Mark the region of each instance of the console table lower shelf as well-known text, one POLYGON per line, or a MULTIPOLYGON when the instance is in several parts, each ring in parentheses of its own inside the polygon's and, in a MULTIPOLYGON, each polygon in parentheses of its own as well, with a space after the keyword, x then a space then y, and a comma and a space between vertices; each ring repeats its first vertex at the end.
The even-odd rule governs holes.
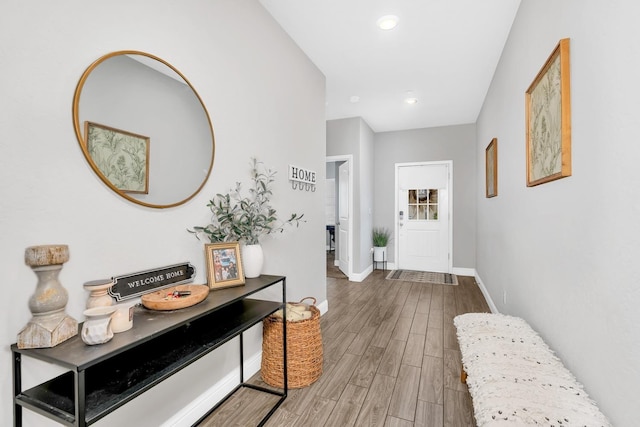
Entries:
MULTIPOLYGON (((39 349, 19 349, 16 344, 12 345, 14 396, 14 426, 22 426, 22 407, 69 426, 87 426, 92 424, 235 337, 239 337, 240 353, 240 384, 212 409, 209 414, 241 388, 246 387, 280 396, 278 400, 258 425, 262 426, 287 397, 286 368, 286 346, 283 345, 285 381, 283 390, 272 390, 245 383, 243 368, 243 333, 286 304, 286 279, 281 276, 261 276, 255 279, 247 279, 245 286, 214 291, 202 302, 192 307, 168 312, 152 311, 137 307, 134 316, 134 326, 131 330, 117 334, 108 343, 97 346, 88 346, 77 336, 53 348, 39 349), (69 371, 23 392, 21 382, 21 356, 27 356, 53 363, 69 369, 69 371), (250 295, 278 283, 282 284, 282 302, 277 302, 246 298, 250 295)), ((286 338, 286 321, 282 329, 286 338)))

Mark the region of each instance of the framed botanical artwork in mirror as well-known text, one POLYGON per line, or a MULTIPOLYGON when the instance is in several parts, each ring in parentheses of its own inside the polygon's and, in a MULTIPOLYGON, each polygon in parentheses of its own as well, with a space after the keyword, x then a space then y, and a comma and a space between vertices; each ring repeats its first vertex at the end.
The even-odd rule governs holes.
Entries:
POLYGON ((223 243, 213 243, 205 245, 205 253, 206 259, 208 284, 211 290, 243 285, 245 282, 240 251, 239 242, 225 242, 223 243))
POLYGON ((149 194, 149 158, 150 138, 123 130, 87 121, 85 125, 85 135, 87 135, 87 150, 91 159, 103 175, 119 190, 123 192, 149 194))
POLYGON ((202 190, 212 171, 215 149, 213 127, 205 105, 193 86, 179 70, 163 59, 149 53, 132 50, 122 50, 105 54, 89 65, 80 78, 73 97, 72 117, 74 130, 82 152, 94 173, 111 190, 126 200, 142 206, 159 209, 173 207, 186 203, 202 190), (88 136, 86 130, 86 121, 107 126, 120 133, 140 133, 153 141, 153 155, 146 159, 147 174, 137 176, 146 180, 147 192, 139 183, 131 189, 132 178, 126 177, 127 185, 121 182, 123 166, 126 170, 133 167, 122 163, 127 157, 117 157, 121 163, 108 171, 121 177, 111 179, 105 176, 106 169, 99 168, 87 149, 88 136))
POLYGON ((571 175, 571 110, 569 56, 569 38, 560 41, 526 92, 526 145, 527 167, 527 186, 533 186, 566 177, 571 175))
POLYGON ((497 138, 493 138, 486 148, 485 153, 486 183, 486 197, 489 198, 494 197, 498 195, 498 184, 497 157, 498 143, 497 138))

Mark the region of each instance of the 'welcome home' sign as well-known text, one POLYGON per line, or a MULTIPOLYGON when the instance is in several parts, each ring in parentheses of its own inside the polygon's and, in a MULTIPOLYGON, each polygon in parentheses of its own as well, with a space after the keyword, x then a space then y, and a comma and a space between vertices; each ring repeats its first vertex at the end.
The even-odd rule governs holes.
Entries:
POLYGON ((189 263, 183 263, 126 275, 113 277, 114 284, 109 290, 110 295, 120 301, 140 296, 165 287, 191 282, 195 275, 195 267, 189 263))

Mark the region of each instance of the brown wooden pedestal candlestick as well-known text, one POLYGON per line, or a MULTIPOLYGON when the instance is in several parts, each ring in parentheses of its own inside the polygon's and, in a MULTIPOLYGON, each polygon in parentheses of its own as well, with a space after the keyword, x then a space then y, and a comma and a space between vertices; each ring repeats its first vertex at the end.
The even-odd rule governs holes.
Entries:
POLYGON ((69 251, 67 245, 43 245, 28 247, 25 251, 25 263, 32 268, 38 278, 36 290, 29 300, 29 308, 33 316, 26 326, 19 332, 17 340, 17 348, 41 348, 52 347, 78 334, 78 322, 66 314, 66 305, 68 301, 68 293, 58 280, 58 275, 64 263, 69 260, 69 251))

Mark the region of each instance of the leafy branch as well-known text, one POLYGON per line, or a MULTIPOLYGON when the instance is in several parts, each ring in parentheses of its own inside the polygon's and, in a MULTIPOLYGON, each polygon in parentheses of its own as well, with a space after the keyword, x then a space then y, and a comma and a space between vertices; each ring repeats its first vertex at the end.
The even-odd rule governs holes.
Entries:
POLYGON ((199 234, 203 234, 212 242, 239 241, 249 244, 258 244, 261 237, 270 234, 283 232, 286 226, 299 226, 304 214, 293 213, 286 221, 279 221, 275 210, 270 203, 270 199, 273 194, 271 187, 274 181, 276 172, 265 167, 263 163, 252 157, 251 168, 251 185, 248 190, 249 194, 244 195, 242 185, 239 181, 227 194, 218 194, 206 204, 212 213, 211 223, 203 226, 195 226, 189 232, 199 238, 199 234))

